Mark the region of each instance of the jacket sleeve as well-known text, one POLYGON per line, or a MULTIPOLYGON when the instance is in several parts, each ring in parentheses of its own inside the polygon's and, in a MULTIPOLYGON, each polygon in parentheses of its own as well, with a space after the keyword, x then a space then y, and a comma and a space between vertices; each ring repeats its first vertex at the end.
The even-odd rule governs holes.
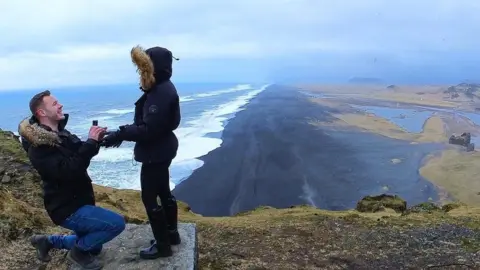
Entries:
POLYGON ((51 178, 58 179, 68 179, 70 174, 81 174, 85 173, 90 164, 91 159, 99 152, 99 143, 93 140, 89 139, 81 145, 76 153, 68 157, 62 154, 61 150, 55 147, 48 146, 36 147, 30 147, 28 153, 30 161, 36 170, 42 175, 47 175, 51 178))
POLYGON ((179 103, 179 99, 178 95, 171 94, 162 96, 157 93, 156 95, 148 96, 144 104, 143 117, 143 124, 138 125, 133 124, 124 126, 121 129, 120 139, 127 141, 132 141, 136 142, 141 141, 148 141, 156 137, 160 134, 166 133, 172 130, 171 121, 171 113, 172 107, 175 103, 179 103))

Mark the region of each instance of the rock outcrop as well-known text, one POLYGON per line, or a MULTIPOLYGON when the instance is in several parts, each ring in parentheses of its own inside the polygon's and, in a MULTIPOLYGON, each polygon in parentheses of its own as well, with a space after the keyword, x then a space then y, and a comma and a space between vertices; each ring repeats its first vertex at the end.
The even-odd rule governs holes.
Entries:
POLYGON ((478 98, 478 91, 480 88, 480 84, 474 83, 460 83, 460 84, 448 87, 444 92, 445 94, 449 94, 452 99, 458 98, 462 93, 465 97, 466 97, 472 100, 476 98, 478 98))
MULTIPOLYGON (((154 260, 143 260, 139 258, 138 253, 140 249, 148 246, 152 236, 150 225, 140 225, 128 224, 124 232, 110 242, 105 245, 100 257, 105 264, 104 270, 153 270, 166 269, 171 270, 176 269, 189 270, 193 270, 197 269, 198 253, 196 225, 193 223, 181 223, 178 228, 182 242, 181 244, 172 248, 174 253, 173 257, 165 258, 161 258, 154 260)), ((81 268, 72 265, 69 270, 81 270, 81 268)))
POLYGON ((376 212, 384 210, 388 208, 400 213, 405 211, 407 207, 407 202, 396 195, 392 195, 382 194, 377 196, 367 196, 362 199, 357 203, 356 210, 360 212, 376 212))
POLYGON ((472 143, 471 142, 471 134, 469 133, 465 133, 465 132, 460 135, 459 136, 454 134, 453 133, 449 139, 449 143, 466 147, 467 152, 473 151, 475 149, 475 145, 472 143))

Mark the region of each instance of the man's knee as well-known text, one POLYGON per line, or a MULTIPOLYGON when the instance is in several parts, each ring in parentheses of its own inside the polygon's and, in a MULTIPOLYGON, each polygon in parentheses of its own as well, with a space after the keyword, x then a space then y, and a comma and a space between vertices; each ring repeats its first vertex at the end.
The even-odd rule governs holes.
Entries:
POLYGON ((113 227, 112 230, 117 235, 121 233, 125 230, 126 226, 125 218, 122 215, 116 214, 116 217, 111 219, 113 227))
POLYGON ((109 225, 107 230, 110 231, 116 235, 118 235, 119 234, 125 230, 126 224, 124 216, 118 213, 108 209, 100 208, 102 212, 103 210, 103 214, 100 218, 104 220, 105 223, 106 221, 109 225))

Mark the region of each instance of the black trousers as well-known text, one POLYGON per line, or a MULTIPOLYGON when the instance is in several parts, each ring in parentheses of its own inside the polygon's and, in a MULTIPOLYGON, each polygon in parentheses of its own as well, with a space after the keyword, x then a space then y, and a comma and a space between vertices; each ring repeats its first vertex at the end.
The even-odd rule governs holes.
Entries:
POLYGON ((141 194, 143 203, 145 207, 152 231, 157 244, 161 243, 169 245, 171 242, 170 235, 177 235, 178 210, 176 201, 171 193, 169 183, 170 177, 169 172, 169 168, 171 161, 167 162, 161 163, 142 163, 141 172, 141 194), (158 200, 160 197, 160 206, 158 200))
POLYGON ((161 206, 168 207, 175 199, 171 193, 169 184, 170 180, 169 168, 171 161, 167 162, 161 163, 142 163, 141 172, 141 194, 143 203, 147 212, 148 213, 155 209, 160 208, 158 202, 158 198, 160 198, 161 206))

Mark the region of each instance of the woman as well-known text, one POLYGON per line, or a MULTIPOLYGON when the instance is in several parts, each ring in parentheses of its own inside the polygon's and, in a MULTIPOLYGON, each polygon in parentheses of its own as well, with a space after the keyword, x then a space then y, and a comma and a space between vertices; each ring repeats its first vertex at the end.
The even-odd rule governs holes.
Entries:
POLYGON ((167 257, 172 255, 171 245, 180 244, 180 238, 177 228, 177 219, 178 211, 175 197, 171 194, 169 183, 169 166, 177 154, 178 144, 177 138, 173 131, 179 126, 181 118, 179 100, 175 86, 170 80, 172 73, 172 63, 173 59, 177 60, 167 48, 155 47, 145 50, 138 46, 131 49, 131 57, 140 75, 140 88, 144 93, 135 103, 134 124, 121 126, 118 131, 109 134, 103 141, 104 147, 119 147, 123 141, 131 141, 135 142, 134 152, 135 160, 142 163, 141 172, 141 188, 142 200, 147 213, 155 240, 151 240, 151 246, 140 251, 140 257, 146 259, 153 259, 161 257, 167 257), (161 206, 156 202, 160 196, 161 206))

